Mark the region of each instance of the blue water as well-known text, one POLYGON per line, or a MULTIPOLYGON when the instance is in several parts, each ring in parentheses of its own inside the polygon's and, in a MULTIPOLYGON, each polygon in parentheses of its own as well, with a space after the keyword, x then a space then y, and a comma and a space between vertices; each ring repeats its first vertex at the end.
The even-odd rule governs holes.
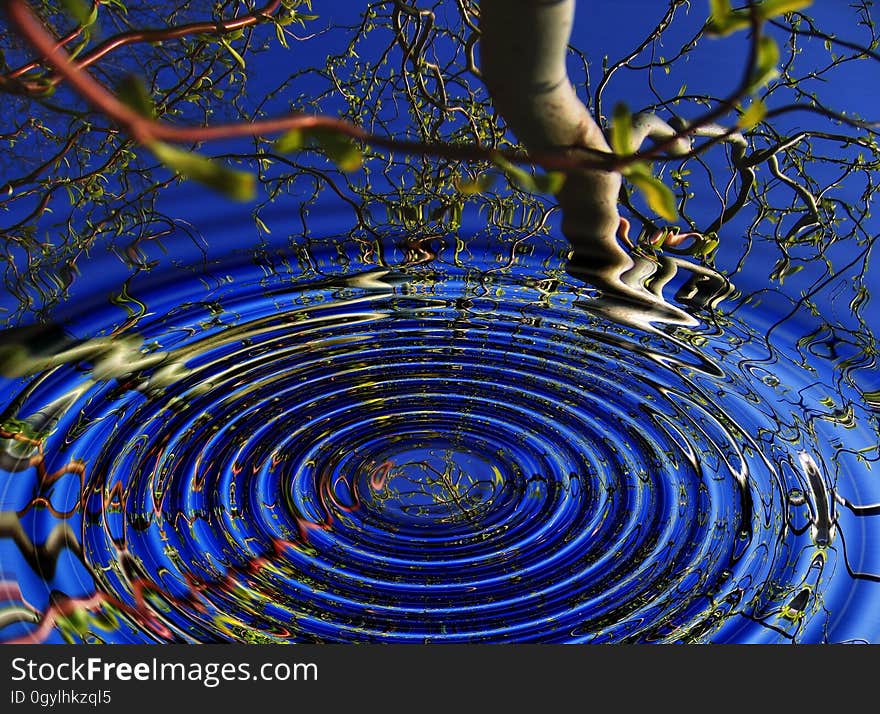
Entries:
MULTIPOLYGON (((314 149, 258 165, 251 141, 211 143, 201 150, 261 175, 257 201, 238 205, 189 181, 153 192, 146 184, 165 175, 145 152, 123 173, 105 172, 104 120, 68 161, 56 161, 53 140, 70 134, 69 116, 10 96, 9 122, 32 116, 48 127, 7 142, 2 182, 44 166, 5 193, 0 320, 0 642, 880 642, 880 378, 876 362, 878 272, 868 259, 879 231, 872 217, 876 130, 848 127, 816 113, 786 113, 748 133, 751 153, 807 131, 778 155, 781 177, 760 161, 748 202, 726 216, 743 180, 723 144, 683 163, 657 161, 653 170, 678 192, 682 231, 720 223, 718 251, 702 260, 644 248, 625 281, 646 299, 634 302, 592 287, 570 267, 555 199, 513 189, 502 176, 482 195, 463 197, 459 185, 492 167, 366 149, 364 170, 344 175, 314 149), (65 186, 101 172, 101 191, 76 204, 65 186), (802 191, 813 194, 822 220, 810 224, 802 191)), ((169 120, 185 125, 281 114, 295 108, 345 117, 386 137, 496 144, 501 130, 464 50, 474 38, 460 14, 468 3, 436 3, 433 30, 411 18, 398 26, 391 3, 362 28, 361 0, 335 0, 280 46, 268 22, 235 46, 247 59, 247 78, 228 55, 205 76, 219 95, 178 102, 169 120)), ((706 3, 684 3, 664 35, 643 46, 668 4, 629 0, 625 23, 617 3, 597 3, 577 12, 570 71, 578 92, 606 121, 615 104, 687 118, 702 115, 704 95, 725 96, 742 74, 746 34, 691 43, 708 17, 706 3), (611 63, 631 57, 603 83, 605 55, 611 63)), ((778 28, 767 28, 785 54, 797 47, 790 77, 758 91, 770 110, 815 95, 821 105, 872 121, 880 112, 868 85, 875 61, 832 59, 821 38, 789 40, 778 28)), ((176 50, 170 45, 121 50, 101 65, 100 78, 155 72, 176 50)), ((849 42, 872 42, 859 9, 814 2, 818 27, 849 42)), ((634 193, 620 208, 635 227, 653 233, 642 197, 634 193)), ((189 84, 190 63, 180 61, 178 80, 189 84)), ((24 63, 25 51, 16 44, 5 56, 24 63)), ((51 102, 73 102, 63 86, 51 102)), ((197 3, 184 17, 204 19, 197 3)))
POLYGON ((789 319, 770 348, 771 314, 727 297, 711 309, 675 291, 692 275, 684 261, 663 296, 681 310, 676 319, 632 308, 568 276, 559 242, 506 257, 496 242, 434 242, 431 260, 420 262, 391 238, 379 253, 332 241, 315 241, 281 258, 229 259, 198 270, 151 273, 127 285, 128 302, 98 300, 67 309, 63 333, 5 333, 30 352, 34 374, 0 381, 4 458, 0 475, 2 594, 0 637, 8 641, 161 642, 816 642, 877 641, 880 636, 880 515, 863 508, 880 499, 870 457, 876 458, 876 435, 861 369, 839 364, 851 354, 822 335, 810 337, 809 317, 789 319))

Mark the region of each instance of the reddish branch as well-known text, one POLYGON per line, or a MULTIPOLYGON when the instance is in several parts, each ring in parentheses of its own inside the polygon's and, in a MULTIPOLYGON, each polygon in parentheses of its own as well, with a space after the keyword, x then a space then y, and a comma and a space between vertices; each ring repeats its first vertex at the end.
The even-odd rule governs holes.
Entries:
MULTIPOLYGON (((451 160, 492 161, 500 157, 513 162, 539 166, 547 170, 566 171, 593 169, 604 171, 619 171, 637 162, 656 159, 683 137, 698 134, 700 130, 736 108, 737 102, 748 94, 756 62, 761 26, 754 6, 750 4, 751 41, 748 60, 740 84, 733 93, 704 115, 648 148, 626 155, 615 155, 610 152, 581 148, 577 157, 558 151, 536 153, 490 148, 474 144, 457 144, 400 140, 374 134, 348 121, 330 116, 298 113, 278 118, 201 127, 183 127, 142 115, 120 100, 84 69, 118 47, 141 42, 155 42, 198 34, 230 33, 269 20, 281 4, 281 0, 272 0, 262 7, 242 17, 220 22, 202 22, 161 29, 132 31, 106 40, 77 61, 73 61, 63 47, 70 37, 56 40, 33 12, 25 0, 7 0, 6 9, 11 22, 19 32, 40 54, 42 58, 26 66, 33 67, 44 63, 54 69, 54 75, 43 82, 54 84, 66 80, 75 91, 97 110, 124 129, 139 143, 146 144, 157 141, 190 144, 216 140, 269 135, 294 130, 325 129, 361 142, 411 155, 444 157, 451 160)), ((726 137, 722 135, 691 151, 696 155, 726 137)), ((6 77, 0 77, 0 86, 11 81, 6 77)))
MULTIPOLYGON (((197 22, 167 28, 138 30, 121 33, 104 41, 82 56, 74 65, 83 70, 117 49, 131 44, 160 42, 202 34, 224 35, 248 28, 270 19, 282 5, 281 0, 271 0, 266 5, 240 17, 220 22, 197 22)), ((6 84, 41 66, 41 61, 37 60, 21 67, 4 76, 0 75, 0 85, 6 84)), ((57 86, 65 77, 56 71, 54 75, 41 79, 39 91, 45 91, 46 86, 57 86)), ((81 34, 84 28, 79 27, 55 43, 58 49, 64 47, 81 34)), ((100 4, 100 0, 93 0, 92 9, 100 4)), ((29 83, 22 83, 29 87, 29 83)))
MULTIPOLYGON (((41 66, 39 61, 33 61, 14 70, 5 75, 0 75, 0 85, 9 83, 10 80, 17 79, 28 72, 38 69, 41 66)), ((76 39, 84 32, 85 28, 81 26, 77 26, 74 30, 58 40, 58 46, 61 47, 65 46, 76 39)), ((91 10, 93 13, 100 4, 101 0, 92 0, 91 10)))
MULTIPOLYGON (((11 23, 42 57, 41 61, 46 63, 82 97, 97 110, 128 132, 138 143, 147 144, 158 141, 188 144, 223 139, 259 136, 293 130, 326 129, 361 142, 414 155, 439 156, 455 160, 482 160, 491 161, 500 156, 508 160, 541 166, 547 169, 563 171, 581 168, 611 169, 613 155, 602 152, 592 152, 596 159, 572 158, 556 153, 526 155, 519 151, 501 150, 466 144, 432 143, 399 140, 373 134, 345 120, 322 115, 297 114, 271 119, 203 127, 182 127, 142 115, 121 101, 70 57, 49 32, 24 0, 7 0, 6 9, 11 23)), ((209 29, 217 30, 212 24, 209 29)))

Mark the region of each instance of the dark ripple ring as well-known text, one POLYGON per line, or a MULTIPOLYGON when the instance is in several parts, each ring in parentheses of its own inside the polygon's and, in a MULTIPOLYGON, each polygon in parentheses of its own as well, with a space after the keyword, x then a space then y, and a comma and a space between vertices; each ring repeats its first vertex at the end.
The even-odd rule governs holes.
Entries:
MULTIPOLYGON (((87 385, 49 440, 62 458, 79 457, 88 465, 81 496, 73 479, 59 480, 48 499, 62 506, 81 499, 82 561, 120 625, 92 636, 113 641, 491 641, 590 642, 743 640, 743 628, 752 628, 755 642, 804 625, 820 610, 819 581, 810 586, 814 604, 787 620, 783 608, 830 556, 803 531, 780 538, 791 518, 788 492, 804 486, 797 471, 779 467, 754 438, 767 421, 761 411, 740 419, 752 385, 728 363, 699 366, 713 352, 711 343, 698 355, 671 334, 612 323, 574 305, 581 293, 567 288, 549 297, 512 275, 487 299, 483 285, 453 271, 443 277, 381 276, 362 289, 344 277, 288 286, 246 273, 236 276, 235 300, 203 300, 178 285, 172 303, 137 324, 149 350, 166 352, 176 365, 174 378, 150 387, 156 369, 87 385)), ((64 368, 52 393, 67 393, 85 378, 83 371, 64 368)))

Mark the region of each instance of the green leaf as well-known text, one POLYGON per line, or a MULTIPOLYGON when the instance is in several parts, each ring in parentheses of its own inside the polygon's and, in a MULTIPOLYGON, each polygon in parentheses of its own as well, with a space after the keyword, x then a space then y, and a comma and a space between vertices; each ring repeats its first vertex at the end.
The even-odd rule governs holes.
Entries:
POLYGON ((747 130, 757 126, 766 117, 767 111, 766 105, 761 101, 756 99, 741 114, 737 123, 738 127, 747 130))
POLYGON ((523 190, 532 193, 550 193, 554 194, 561 190, 565 180, 565 174, 554 171, 544 175, 534 175, 513 164, 500 155, 494 155, 491 161, 503 171, 511 183, 523 190))
POLYGON ((502 170, 510 181, 522 189, 528 191, 534 190, 530 174, 512 163, 500 155, 496 155, 491 159, 495 165, 502 170))
POLYGON ((537 192, 555 195, 561 191, 566 179, 566 174, 563 172, 549 172, 545 174, 538 174, 533 177, 534 182, 537 192))
POLYGON ((632 127, 632 119, 631 112, 625 103, 619 103, 615 105, 610 133, 610 143, 615 153, 622 155, 627 155, 632 153, 632 139, 631 135, 632 127))
POLYGON ((363 155, 361 149, 348 137, 335 131, 317 127, 308 133, 339 169, 345 172, 351 172, 360 169, 363 164, 363 155))
POLYGON ((309 145, 315 145, 322 149, 340 170, 348 172, 359 170, 363 163, 363 154, 361 149, 348 137, 338 132, 324 128, 292 129, 281 136, 274 144, 274 149, 280 153, 291 153, 302 150, 309 145))
POLYGON ((463 212, 463 202, 459 201, 455 201, 451 206, 450 217, 448 223, 455 228, 461 227, 463 212))
POLYGON ((162 142, 151 142, 148 146, 149 150, 166 166, 182 177, 196 181, 221 192, 236 201, 249 201, 254 199, 256 192, 256 179, 252 173, 231 169, 216 161, 197 153, 184 150, 162 142))
POLYGON ((491 189, 495 182, 495 176, 491 174, 482 174, 477 180, 461 179, 455 180, 455 186, 458 192, 466 196, 470 196, 480 194, 491 189))
POLYGON ((729 0, 709 0, 710 10, 710 22, 717 22, 722 21, 730 15, 732 11, 732 8, 729 0))
POLYGON ((766 0, 758 7, 761 19, 769 19, 786 13, 804 9, 812 4, 812 0, 766 0))
MULTIPOLYGON (((729 0, 710 0, 710 17, 708 28, 710 34, 723 36, 749 27, 751 23, 750 15, 748 9, 733 10, 729 0)), ((759 21, 764 21, 780 15, 802 9, 812 4, 812 0, 765 0, 765 2, 755 5, 756 17, 759 21)))
POLYGON ((733 11, 729 0, 710 0, 710 18, 708 28, 710 34, 722 36, 727 35, 739 30, 749 27, 750 21, 748 14, 741 11, 733 11))
POLYGON ((668 221, 675 221, 678 217, 675 201, 675 194, 663 182, 652 174, 650 165, 640 162, 625 169, 624 174, 627 178, 643 195, 649 207, 658 215, 668 221))
POLYGON ((710 14, 712 19, 722 19, 731 14, 732 8, 729 0, 709 0, 710 8, 710 14))
POLYGON ((155 106, 152 97, 141 79, 135 75, 127 75, 117 84, 116 91, 117 97, 124 103, 136 111, 140 115, 150 118, 156 118, 156 113, 155 106))
POLYGON ((259 230, 267 234, 271 234, 271 231, 262 219, 258 215, 254 214, 254 220, 259 230))
POLYGON ((757 54, 755 70, 750 85, 750 90, 754 90, 775 78, 778 74, 777 64, 780 58, 780 54, 778 46, 774 39, 768 36, 761 36, 757 49, 757 54))
POLYGON ((698 257, 708 257, 716 250, 719 244, 719 240, 716 233, 709 232, 695 241, 688 252, 692 255, 698 257))
POLYGON ((283 27, 280 23, 276 21, 275 25, 276 37, 280 44, 285 48, 289 48, 289 47, 284 31, 283 27))
POLYGON ((274 142, 274 150, 280 153, 292 153, 301 150, 305 147, 307 142, 306 137, 303 131, 299 129, 293 129, 283 134, 279 139, 274 142))
POLYGON ((73 47, 68 49, 68 56, 70 59, 74 59, 80 55, 89 45, 91 41, 88 30, 84 29, 82 33, 82 38, 73 47))
POLYGON ((246 63, 243 57, 234 49, 226 38, 220 38, 221 43, 240 66, 242 69, 246 69, 246 63))
POLYGON ((95 4, 93 8, 86 0, 61 0, 65 10, 82 28, 87 28, 94 24, 97 19, 99 5, 95 4))
POLYGON ((50 97, 56 92, 56 85, 47 79, 45 78, 37 78, 32 81, 35 88, 32 93, 35 96, 45 98, 50 97))

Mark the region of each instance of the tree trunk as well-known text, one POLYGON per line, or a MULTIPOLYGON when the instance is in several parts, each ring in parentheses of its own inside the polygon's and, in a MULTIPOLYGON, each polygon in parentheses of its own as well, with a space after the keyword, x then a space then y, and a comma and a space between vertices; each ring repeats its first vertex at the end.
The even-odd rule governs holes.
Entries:
MULTIPOLYGON (((602 131, 585 105, 578 97, 568 77, 566 60, 575 7, 575 0, 480 0, 481 39, 480 44, 481 73, 496 108, 517 137, 531 152, 564 149, 576 156, 579 148, 611 151, 602 131)), ((569 271, 601 285, 622 286, 618 277, 633 264, 616 239, 619 222, 617 204, 621 183, 619 173, 593 170, 570 172, 558 197, 563 214, 562 230, 574 249, 569 271)))

